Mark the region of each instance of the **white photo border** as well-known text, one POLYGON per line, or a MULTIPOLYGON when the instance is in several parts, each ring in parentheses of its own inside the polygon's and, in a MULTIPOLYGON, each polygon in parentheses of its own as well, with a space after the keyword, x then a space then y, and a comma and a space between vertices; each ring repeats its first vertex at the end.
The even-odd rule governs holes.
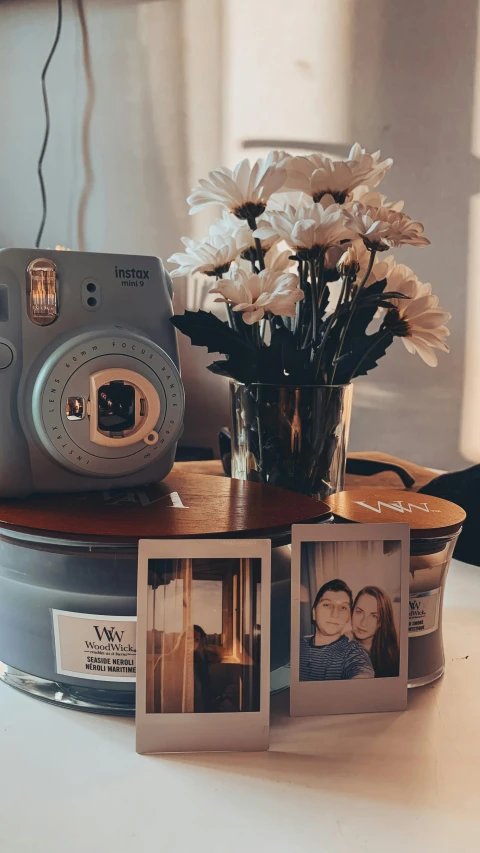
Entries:
POLYGON ((408 661, 409 556, 410 548, 410 529, 407 523, 352 524, 320 525, 312 524, 292 525, 291 656, 290 716, 300 716, 393 711, 405 710, 407 702, 408 661), (399 628, 400 668, 398 677, 336 681, 299 681, 300 628, 301 543, 381 541, 399 541, 401 546, 400 559, 400 623, 399 628))
POLYGON ((270 688, 270 634, 271 540, 200 539, 153 540, 139 540, 138 557, 137 607, 137 670, 136 693, 136 750, 140 753, 160 753, 216 751, 251 751, 268 749, 269 738, 270 688), (261 647, 260 670, 260 710, 252 712, 206 713, 146 713, 146 653, 148 564, 150 559, 194 559, 198 558, 227 559, 261 559, 261 647))

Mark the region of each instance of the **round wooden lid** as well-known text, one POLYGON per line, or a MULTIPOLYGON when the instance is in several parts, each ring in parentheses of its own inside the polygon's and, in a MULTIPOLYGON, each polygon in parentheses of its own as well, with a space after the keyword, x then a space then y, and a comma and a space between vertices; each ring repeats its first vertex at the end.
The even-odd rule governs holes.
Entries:
POLYGON ((332 516, 329 506, 312 498, 271 486, 206 475, 175 472, 156 485, 120 491, 98 492, 72 494, 36 495, 23 499, 0 501, 0 529, 20 531, 41 536, 64 534, 64 538, 87 541, 135 542, 142 538, 258 537, 273 538, 290 535, 291 525, 295 523, 320 522, 332 516))
POLYGON ((352 522, 363 523, 378 523, 405 522, 409 524, 412 538, 431 538, 448 535, 459 530, 466 517, 465 511, 454 503, 432 496, 401 490, 367 489, 362 488, 341 492, 326 498, 326 502, 336 517, 352 522))

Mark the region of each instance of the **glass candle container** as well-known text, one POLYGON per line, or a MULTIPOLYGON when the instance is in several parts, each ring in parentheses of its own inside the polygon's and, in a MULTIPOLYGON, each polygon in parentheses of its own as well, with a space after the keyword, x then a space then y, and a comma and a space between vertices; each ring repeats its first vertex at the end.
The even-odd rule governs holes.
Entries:
POLYGON ((425 685, 439 678, 444 673, 445 663, 442 630, 442 615, 445 586, 451 557, 465 517, 465 511, 455 504, 432 496, 400 490, 370 489, 348 490, 325 499, 334 513, 335 521, 357 523, 378 523, 407 522, 410 527, 410 571, 409 594, 408 661, 408 686, 413 687, 425 685))
POLYGON ((408 675, 410 687, 425 685, 439 678, 444 673, 445 661, 442 634, 443 601, 448 568, 460 530, 447 536, 436 539, 411 538, 410 561, 409 606, 409 664, 408 675))
POLYGON ((94 493, 87 495, 42 495, 21 500, 0 502, 0 678, 6 683, 42 699, 74 709, 120 715, 135 714, 136 602, 138 540, 144 538, 268 538, 272 540, 272 589, 271 678, 273 691, 286 686, 289 658, 290 531, 292 523, 332 521, 330 508, 309 497, 288 494, 277 488, 212 476, 171 474, 163 483, 131 492, 94 493))

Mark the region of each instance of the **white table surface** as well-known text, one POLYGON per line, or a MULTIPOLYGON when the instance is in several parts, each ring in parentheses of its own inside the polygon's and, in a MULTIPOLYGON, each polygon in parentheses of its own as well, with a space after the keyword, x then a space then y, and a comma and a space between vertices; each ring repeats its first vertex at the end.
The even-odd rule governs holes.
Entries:
POLYGON ((444 631, 447 662, 447 675, 434 685, 410 691, 407 712, 319 718, 288 718, 286 693, 273 698, 270 752, 264 753, 173 756, 140 756, 135 753, 133 721, 78 713, 50 706, 0 684, 0 853, 126 853, 156 851, 174 853, 398 853, 479 853, 480 843, 480 569, 453 562, 447 585, 444 631))

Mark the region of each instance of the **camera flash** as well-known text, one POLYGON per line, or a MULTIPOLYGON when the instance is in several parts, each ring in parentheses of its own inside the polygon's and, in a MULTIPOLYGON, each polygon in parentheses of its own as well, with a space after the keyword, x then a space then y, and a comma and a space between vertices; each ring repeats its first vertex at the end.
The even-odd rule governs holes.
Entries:
POLYGON ((54 322, 58 314, 56 265, 51 260, 40 258, 31 262, 27 269, 27 300, 28 314, 31 321, 38 325, 45 326, 54 322))

